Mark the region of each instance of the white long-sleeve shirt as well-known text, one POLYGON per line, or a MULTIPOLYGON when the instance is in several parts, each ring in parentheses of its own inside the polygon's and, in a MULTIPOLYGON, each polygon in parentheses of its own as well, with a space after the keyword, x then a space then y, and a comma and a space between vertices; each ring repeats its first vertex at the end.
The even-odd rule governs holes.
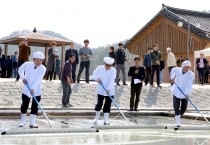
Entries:
POLYGON ((167 65, 168 67, 175 66, 176 66, 176 60, 175 55, 171 52, 169 52, 167 56, 167 65))
POLYGON ((186 97, 180 92, 180 90, 176 87, 178 86, 180 87, 185 94, 185 95, 189 96, 191 94, 192 90, 193 83, 194 79, 194 73, 190 70, 183 74, 183 72, 182 68, 178 67, 176 67, 171 70, 170 79, 174 79, 175 77, 175 82, 177 85, 177 86, 174 84, 171 89, 172 94, 178 98, 182 99, 186 97))
MULTIPOLYGON (((24 62, 26 63, 22 64, 18 71, 19 75, 20 75, 20 79, 23 80, 25 79, 27 82, 30 88, 34 90, 34 96, 38 96, 42 95, 42 81, 44 74, 45 76, 46 70, 46 69, 44 65, 41 65, 36 68, 36 69, 34 68, 35 66, 34 62, 24 62)), ((30 98, 32 97, 32 96, 30 92, 26 86, 24 86, 22 93, 26 95, 30 98)))
MULTIPOLYGON (((115 82, 116 74, 116 69, 112 67, 108 70, 106 70, 104 65, 103 65, 96 67, 96 70, 94 70, 93 75, 93 79, 95 80, 99 79, 101 80, 103 84, 106 89, 106 90, 110 90, 110 95, 113 96, 115 95, 114 80, 115 82)), ((104 96, 108 96, 106 92, 105 90, 104 92, 104 90, 100 84, 99 84, 97 88, 97 93, 104 96)))

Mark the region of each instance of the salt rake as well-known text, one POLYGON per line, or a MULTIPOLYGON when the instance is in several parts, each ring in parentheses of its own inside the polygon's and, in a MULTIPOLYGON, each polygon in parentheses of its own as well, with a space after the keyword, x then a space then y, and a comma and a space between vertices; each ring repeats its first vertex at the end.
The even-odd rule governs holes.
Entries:
MULTIPOLYGON (((113 98, 111 97, 109 93, 107 93, 107 94, 117 108, 123 116, 128 124, 130 125, 130 123, 126 117, 117 104, 113 98)), ((100 84, 106 93, 106 88, 104 86, 102 82, 100 84)))
MULTIPOLYGON (((210 123, 206 117, 204 115, 193 103, 188 97, 187 99, 192 105, 198 113, 200 113, 203 118, 210 124, 210 123)), ((175 85, 181 93, 185 96, 186 96, 186 95, 180 87, 175 83, 174 82, 175 85)))
MULTIPOLYGON (((34 95, 33 93, 32 96, 35 101, 39 107, 43 114, 46 118, 48 122, 52 129, 53 129, 53 127, 48 118, 45 112, 42 108, 41 106, 34 95)), ((29 83, 25 83, 25 84, 29 91, 31 90, 28 84, 29 83)))

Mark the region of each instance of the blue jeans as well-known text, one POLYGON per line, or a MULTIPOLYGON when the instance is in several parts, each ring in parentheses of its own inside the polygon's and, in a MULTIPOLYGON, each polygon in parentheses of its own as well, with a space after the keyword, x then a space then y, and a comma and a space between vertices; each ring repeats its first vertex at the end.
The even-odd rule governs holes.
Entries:
POLYGON ((12 78, 16 78, 17 74, 17 68, 13 68, 12 71, 12 78))
POLYGON ((160 72, 159 79, 161 83, 163 80, 163 72, 161 70, 160 72))

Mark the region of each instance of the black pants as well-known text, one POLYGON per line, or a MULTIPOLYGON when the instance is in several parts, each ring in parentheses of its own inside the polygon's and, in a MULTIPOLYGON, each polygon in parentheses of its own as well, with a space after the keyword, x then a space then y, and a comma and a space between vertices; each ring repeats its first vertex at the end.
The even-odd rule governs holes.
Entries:
POLYGON ((72 77, 74 84, 76 80, 76 63, 73 63, 72 66, 72 77))
POLYGON ((185 112, 187 108, 188 102, 188 100, 186 99, 180 99, 175 96, 173 96, 173 103, 175 114, 176 115, 183 115, 185 112), (180 103, 181 101, 181 105, 180 107, 180 103), (181 107, 181 111, 180 109, 181 107))
POLYGON ((138 109, 138 104, 140 100, 140 95, 142 87, 142 84, 139 84, 131 86, 131 93, 130 104, 130 108, 131 108, 135 107, 133 108, 138 109))
POLYGON ((1 78, 5 78, 6 76, 6 69, 4 68, 0 68, 2 69, 1 72, 1 78))
POLYGON ((149 84, 147 83, 150 82, 151 82, 151 67, 146 67, 146 72, 145 85, 149 84))
POLYGON ((205 68, 198 68, 199 80, 200 84, 203 84, 204 82, 205 72, 205 68))
POLYGON ((204 81, 204 83, 208 83, 208 79, 209 73, 207 70, 204 75, 205 76, 204 81))
POLYGON ((62 80, 61 78, 62 87, 63 89, 62 104, 62 105, 66 105, 69 104, 70 96, 72 92, 71 86, 66 80, 62 80))
POLYGON ((50 75, 50 81, 52 80, 54 72, 54 64, 52 70, 47 72, 46 80, 48 80, 50 75))
POLYGON ((158 65, 152 65, 152 70, 151 81, 151 85, 153 85, 154 75, 156 71, 157 86, 158 85, 159 87, 160 83, 160 77, 159 79, 160 71, 160 66, 158 65))
POLYGON ((77 82, 79 83, 80 82, 80 78, 82 73, 85 67, 86 73, 85 71, 86 83, 89 83, 89 75, 90 61, 83 61, 80 63, 80 67, 79 72, 77 78, 77 82))
POLYGON ((7 78, 11 78, 12 74, 12 67, 11 69, 7 69, 7 77, 6 75, 7 78))
MULTIPOLYGON (((24 61, 18 61, 17 73, 19 69, 19 67, 24 63, 26 62, 24 61)), ((18 81, 20 77, 18 72, 17 74, 17 76, 16 80, 18 81)))
MULTIPOLYGON (((28 97, 24 94, 22 94, 22 98, 21 111, 22 115, 23 114, 27 113, 27 111, 29 104, 31 98, 28 97)), ((38 106, 34 99, 32 99, 31 111, 30 114, 32 114, 37 115, 38 111, 38 106)), ((36 96, 37 101, 40 102, 41 98, 41 96, 36 96)))
MULTIPOLYGON (((102 107, 103 106, 103 113, 110 113, 111 105, 112 101, 109 97, 109 96, 103 96, 98 94, 98 99, 97 103, 95 107, 95 111, 100 111, 102 107), (104 107, 103 105, 103 101, 105 98, 105 102, 104 107)), ((111 96, 113 98, 114 100, 114 96, 111 96)))

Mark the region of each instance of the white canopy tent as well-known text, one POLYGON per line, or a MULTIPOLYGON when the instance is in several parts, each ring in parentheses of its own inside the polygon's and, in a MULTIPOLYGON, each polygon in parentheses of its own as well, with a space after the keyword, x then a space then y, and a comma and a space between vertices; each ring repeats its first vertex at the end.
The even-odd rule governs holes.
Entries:
POLYGON ((209 56, 210 56, 210 48, 208 48, 198 51, 194 51, 194 74, 196 70, 196 59, 200 57, 200 53, 204 53, 204 57, 209 56))

